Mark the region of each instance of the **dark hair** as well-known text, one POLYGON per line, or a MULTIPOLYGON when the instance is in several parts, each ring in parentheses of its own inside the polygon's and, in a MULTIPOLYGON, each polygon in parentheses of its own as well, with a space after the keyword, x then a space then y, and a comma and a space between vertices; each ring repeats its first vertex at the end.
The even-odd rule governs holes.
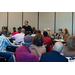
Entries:
POLYGON ((42 46, 43 44, 43 36, 40 34, 36 34, 36 35, 33 40, 33 44, 37 46, 42 46))
POLYGON ((15 27, 13 27, 13 30, 17 28, 15 27))
POLYGON ((37 30, 36 34, 37 33, 41 34, 41 31, 40 30, 37 30))
POLYGON ((45 37, 49 35, 48 34, 47 31, 44 31, 43 34, 45 37))
POLYGON ((5 30, 5 26, 4 25, 2 28, 2 30, 4 26, 4 28, 5 30))
POLYGON ((60 31, 62 31, 61 27, 59 30, 60 31))
POLYGON ((6 35, 7 34, 7 30, 3 30, 5 31, 2 31, 2 34, 6 35))

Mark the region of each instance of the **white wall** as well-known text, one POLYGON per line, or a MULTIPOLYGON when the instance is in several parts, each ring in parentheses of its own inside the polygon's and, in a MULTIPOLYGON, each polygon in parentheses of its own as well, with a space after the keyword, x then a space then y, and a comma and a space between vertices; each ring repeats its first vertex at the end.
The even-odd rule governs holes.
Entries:
POLYGON ((56 15, 56 31, 57 33, 59 28, 65 29, 63 28, 67 28, 71 36, 72 34, 72 12, 57 12, 56 15))
MULTIPOLYGON (((72 12, 56 12, 56 31, 57 33, 59 28, 64 28, 62 29, 67 28, 68 29, 70 34, 72 34, 72 12)), ((53 34, 54 32, 54 12, 39 12, 39 28, 42 32, 44 28, 50 28, 53 34)), ((17 28, 21 26, 22 28, 22 12, 9 12, 8 15, 8 29, 12 32, 13 31, 13 27, 16 27, 17 28)), ((27 20, 29 21, 29 26, 30 24, 33 28, 33 25, 37 30, 38 20, 38 12, 23 12, 23 23, 24 25, 24 21, 27 20)), ((0 31, 2 27, 3 26, 7 26, 7 12, 0 12, 0 31)), ((73 33, 75 36, 75 11, 74 13, 74 17, 73 15, 74 19, 73 22, 74 20, 73 25, 73 33)))
POLYGON ((19 28, 17 27, 22 27, 22 12, 9 12, 8 15, 8 29, 12 32, 13 31, 13 27, 19 28))
POLYGON ((44 28, 50 28, 52 33, 54 33, 54 12, 39 12, 39 28, 42 32, 44 28))
POLYGON ((0 12, 0 31, 1 31, 3 26, 7 26, 7 12, 0 12))
POLYGON ((74 11, 74 15, 73 18, 74 16, 73 21, 73 34, 75 37, 75 13, 74 11))
POLYGON ((37 26, 38 22, 37 24, 38 20, 38 12, 23 12, 23 25, 26 25, 24 24, 25 20, 28 20, 29 21, 29 25, 31 25, 31 27, 35 27, 37 30, 37 26))

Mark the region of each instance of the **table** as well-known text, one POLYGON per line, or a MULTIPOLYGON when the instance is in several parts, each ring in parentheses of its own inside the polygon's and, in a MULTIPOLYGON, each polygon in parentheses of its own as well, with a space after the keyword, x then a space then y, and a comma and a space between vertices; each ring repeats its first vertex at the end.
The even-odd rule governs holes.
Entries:
MULTIPOLYGON (((68 60, 68 62, 71 62, 70 59, 72 57, 66 57, 68 60)), ((74 56, 74 61, 73 62, 75 62, 75 58, 74 56)))
POLYGON ((30 36, 35 37, 36 34, 33 34, 30 36))
POLYGON ((9 39, 12 37, 7 37, 9 39))
POLYGON ((54 39, 53 41, 54 43, 58 42, 62 42, 64 44, 67 42, 62 39, 54 39))

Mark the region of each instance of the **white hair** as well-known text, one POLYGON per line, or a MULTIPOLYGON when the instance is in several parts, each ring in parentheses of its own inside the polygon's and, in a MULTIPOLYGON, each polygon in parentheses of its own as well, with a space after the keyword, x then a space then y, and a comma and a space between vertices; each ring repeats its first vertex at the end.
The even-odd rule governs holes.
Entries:
POLYGON ((63 44, 60 42, 56 42, 54 46, 54 50, 58 51, 60 53, 63 49, 63 44))
POLYGON ((50 30, 50 28, 47 28, 47 30, 50 30))
POLYGON ((48 30, 45 28, 44 27, 43 32, 48 30))

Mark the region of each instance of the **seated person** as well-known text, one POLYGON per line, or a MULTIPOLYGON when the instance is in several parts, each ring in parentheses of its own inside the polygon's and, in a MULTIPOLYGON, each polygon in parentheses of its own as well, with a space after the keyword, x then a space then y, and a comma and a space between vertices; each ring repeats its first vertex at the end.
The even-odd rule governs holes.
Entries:
POLYGON ((39 30, 37 30, 36 34, 41 34, 41 31, 39 30))
MULTIPOLYGON (((26 35, 24 38, 24 44, 18 48, 17 49, 14 55, 15 55, 17 63, 18 62, 38 62, 39 61, 39 57, 38 57, 31 53, 31 52, 28 47, 32 44, 32 42, 33 38, 29 35, 26 35)), ((33 47, 31 48, 36 50, 34 51, 36 51, 39 56, 41 54, 33 47)))
POLYGON ((6 49, 7 45, 12 47, 12 46, 16 45, 12 43, 11 44, 8 38, 5 36, 7 36, 7 32, 8 31, 4 30, 1 35, 0 38, 0 57, 3 57, 8 58, 12 56, 13 52, 8 52, 6 49))
POLYGON ((2 32, 5 28, 5 27, 4 25, 2 28, 2 32))
POLYGON ((60 42, 56 42, 54 46, 54 50, 50 51, 52 52, 43 53, 41 57, 40 62, 68 62, 68 59, 61 55, 60 54, 63 48, 63 44, 60 42))
POLYGON ((19 33, 16 31, 16 27, 13 28, 12 36, 14 36, 14 35, 19 33))
POLYGON ((59 34, 58 32, 56 38, 59 39, 63 38, 62 37, 62 33, 63 35, 62 31, 61 27, 59 30, 59 34))
POLYGON ((36 34, 37 30, 36 31, 35 27, 32 27, 32 34, 36 34))
POLYGON ((22 32, 13 36, 12 35, 12 39, 13 39, 17 42, 15 43, 19 43, 23 41, 24 41, 25 31, 24 27, 23 29, 22 27, 21 31, 22 32))
POLYGON ((62 51, 63 55, 67 57, 75 56, 75 36, 69 36, 69 38, 67 40, 67 46, 64 46, 64 49, 62 51))
POLYGON ((21 33, 21 29, 23 28, 19 27, 18 29, 18 33, 21 33))
MULTIPOLYGON (((44 27, 43 32, 48 30, 45 28, 44 27)), ((41 33, 42 35, 44 34, 42 33, 41 33)))
MULTIPOLYGON (((46 53, 46 49, 43 45, 43 36, 40 34, 36 34, 33 40, 33 42, 32 46, 35 47, 40 54, 45 53, 46 53)), ((32 50, 30 45, 29 48, 34 55, 38 56, 35 50, 33 48, 32 50)))
POLYGON ((47 31, 49 39, 50 38, 54 38, 52 35, 51 31, 48 27, 47 31))
POLYGON ((7 37, 10 37, 11 32, 9 31, 7 26, 6 25, 5 29, 7 32, 7 37))
POLYGON ((43 32, 44 40, 43 44, 47 44, 47 49, 46 47, 47 51, 45 52, 49 52, 52 51, 52 47, 50 47, 54 45, 53 44, 51 38, 48 38, 48 34, 47 31, 45 31, 43 32))
POLYGON ((64 27, 63 33, 63 37, 64 41, 67 41, 67 39, 70 35, 67 29, 65 28, 64 27))

